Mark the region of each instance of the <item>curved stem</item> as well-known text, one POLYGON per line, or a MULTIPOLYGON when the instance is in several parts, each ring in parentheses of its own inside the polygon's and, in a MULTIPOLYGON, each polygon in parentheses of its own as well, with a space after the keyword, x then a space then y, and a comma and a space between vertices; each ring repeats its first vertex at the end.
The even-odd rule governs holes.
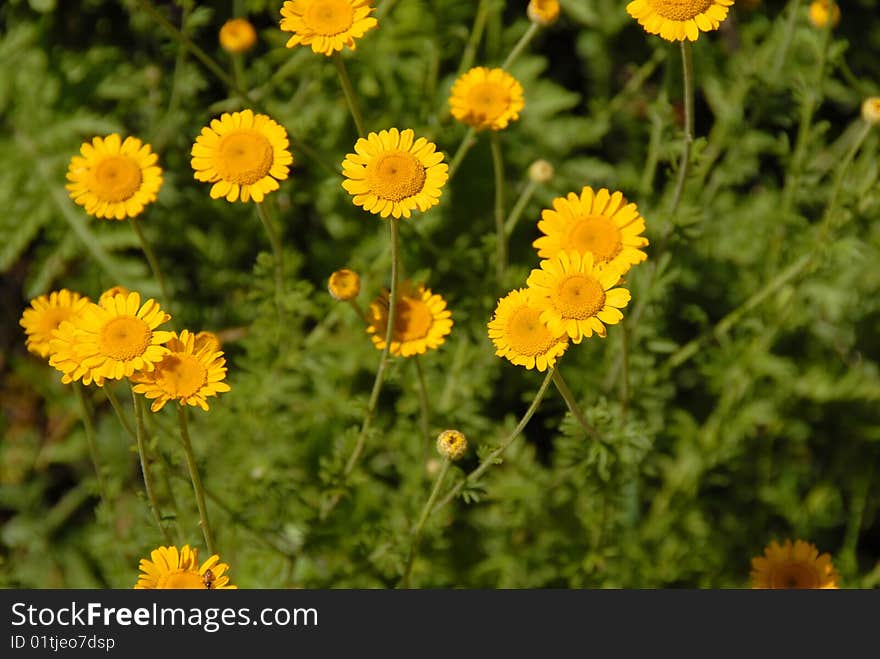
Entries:
POLYGON ((356 299, 353 298, 347 301, 352 308, 365 325, 369 325, 369 320, 366 314, 356 299))
POLYGON ((183 406, 178 406, 178 417, 181 442, 183 447, 200 517, 200 523, 209 556, 213 556, 215 552, 214 540, 208 517, 208 513, 205 498, 205 493, 199 473, 188 430, 186 410, 183 406))
POLYGON ((282 304, 283 294, 284 265, 283 260, 283 247, 280 237, 265 208, 263 202, 255 203, 258 215, 270 242, 274 257, 274 271, 275 287, 276 305, 279 317, 283 324, 284 313, 282 304))
POLYGON ((163 300, 163 305, 167 311, 170 306, 171 299, 168 290, 166 282, 154 252, 144 233, 142 228, 137 218, 129 218, 129 222, 138 238, 141 247, 159 287, 163 300))
POLYGON ((355 93, 345 65, 344 61, 340 52, 335 52, 332 58, 337 71, 344 94, 358 133, 359 137, 365 137, 366 133, 362 114, 358 105, 355 93))
POLYGON ((451 180, 464 159, 464 157, 476 142, 476 128, 470 127, 465 134, 452 159, 449 166, 447 183, 451 180))
POLYGON ((682 156, 670 211, 670 216, 674 216, 678 209, 683 193, 690 166, 691 151, 694 138, 694 80, 691 47, 687 41, 681 41, 680 45, 682 58, 683 74, 685 120, 682 156))
POLYGON ((450 466, 450 461, 448 457, 444 457, 442 464, 434 485, 426 502, 422 509, 420 516, 411 534, 411 541, 404 573, 401 580, 401 587, 408 588, 412 567, 418 552, 419 545, 424 525, 431 513, 432 508, 447 474, 450 466))
POLYGON ((482 38, 489 12, 491 0, 480 0, 473 25, 458 70, 459 75, 472 67, 476 55, 476 51, 482 38))
POLYGON ((553 373, 553 382, 559 392, 565 401, 568 408, 571 413, 584 430, 598 441, 602 441, 602 436, 586 419, 578 406, 574 396, 557 367, 553 373))
POLYGON ((490 140, 493 165, 495 194, 494 213, 496 233, 496 275, 499 286, 503 286, 504 277, 507 261, 507 240, 505 230, 504 203, 504 163, 498 133, 493 130, 490 140))
POLYGON ((509 238, 514 230, 525 208, 537 187, 537 183, 531 180, 528 180, 504 223, 504 234, 509 238))
POLYGON ((508 70, 523 51, 528 45, 540 29, 540 25, 537 23, 531 23, 529 28, 515 45, 501 66, 502 69, 508 70))
POLYGON ((74 382, 73 386, 79 405, 91 459, 95 470, 99 494, 102 502, 104 503, 105 507, 109 506, 109 500, 107 496, 107 492, 101 471, 99 455, 97 448, 96 434, 89 405, 85 395, 85 389, 83 385, 78 382, 74 382))
POLYGON ((132 427, 120 402, 113 392, 109 383, 105 383, 102 389, 111 405, 113 407, 118 419, 123 428, 133 440, 136 440, 136 432, 132 427))
POLYGON ((160 508, 155 493, 152 476, 146 453, 146 445, 147 439, 145 425, 143 419, 143 401, 132 389, 132 397, 135 414, 137 431, 136 436, 137 447, 140 460, 145 489, 153 518, 156 525, 164 537, 166 544, 173 545, 172 535, 162 522, 160 508))

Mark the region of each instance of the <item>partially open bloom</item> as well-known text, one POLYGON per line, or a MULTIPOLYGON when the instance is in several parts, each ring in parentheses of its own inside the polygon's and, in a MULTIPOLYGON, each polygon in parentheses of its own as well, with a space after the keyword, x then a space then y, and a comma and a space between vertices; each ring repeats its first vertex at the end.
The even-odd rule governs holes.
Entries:
POLYGON ((213 555, 199 566, 197 549, 185 544, 180 550, 175 546, 161 546, 151 552, 150 560, 141 558, 139 565, 140 573, 134 589, 236 589, 237 586, 229 585, 229 577, 225 574, 230 565, 220 562, 219 555, 213 555))
POLYGON ((289 48, 299 45, 309 45, 314 52, 329 56, 345 47, 356 50, 356 39, 363 37, 366 32, 376 27, 378 23, 376 19, 370 15, 374 10, 370 0, 287 0, 281 10, 282 19, 280 23, 281 30, 294 33, 285 44, 289 48))
POLYGON ((825 28, 830 22, 832 27, 836 27, 839 23, 841 15, 839 5, 831 0, 814 0, 810 5, 808 11, 808 16, 811 23, 814 27, 821 29, 825 28))
POLYGON ((664 39, 671 41, 696 40, 701 32, 716 30, 728 15, 729 7, 734 4, 734 0, 634 0, 627 5, 626 9, 630 16, 637 19, 640 25, 650 34, 660 35, 664 39))
POLYGON ((557 20, 560 12, 560 8, 558 0, 530 0, 527 9, 527 14, 530 20, 535 23, 542 26, 546 26, 551 24, 557 20))
POLYGON ((468 446, 465 435, 457 430, 449 429, 444 431, 437 437, 437 450, 441 455, 446 457, 451 461, 455 461, 463 457, 467 450, 468 446))
POLYGON ((248 51, 256 44, 257 38, 256 32, 252 24, 247 20, 243 18, 235 18, 227 21, 221 28, 219 34, 219 41, 221 45, 227 52, 234 53, 242 53, 248 51))
POLYGON ((354 204, 382 217, 409 218, 412 210, 425 211, 439 202, 443 187, 448 177, 448 165, 442 162, 444 157, 442 152, 437 152, 435 144, 423 138, 414 139, 414 132, 410 129, 399 131, 395 127, 378 133, 370 132, 367 138, 360 138, 355 145, 355 153, 348 153, 342 164, 344 178, 341 185, 353 198, 354 204))
POLYGON ((116 285, 104 291, 101 295, 99 299, 99 304, 106 299, 112 298, 119 294, 127 296, 131 292, 125 287, 120 285, 116 285))
POLYGON ((161 168, 157 164, 158 156, 152 152, 149 144, 144 144, 140 139, 129 136, 123 141, 119 134, 111 134, 105 138, 95 137, 81 146, 80 155, 72 157, 68 170, 66 187, 71 198, 79 205, 83 206, 88 214, 100 218, 121 220, 139 215, 149 203, 155 201, 163 181, 161 168))
POLYGON ((347 301, 356 298, 360 291, 360 278, 358 274, 350 269, 345 268, 336 271, 332 273, 328 281, 328 290, 332 297, 340 301, 347 301))
MULTIPOLYGON (((392 355, 407 357, 424 353, 429 349, 435 349, 445 342, 445 338, 451 331, 453 322, 445 301, 440 295, 434 294, 422 284, 414 284, 408 281, 403 281, 398 288, 394 322, 389 350, 392 355)), ((371 339, 377 349, 385 350, 390 296, 386 289, 380 296, 371 303, 367 314, 369 321, 367 332, 371 335, 371 339)))
POLYGON ((488 324, 488 334, 496 348, 496 355, 507 359, 514 364, 523 366, 528 369, 536 368, 542 372, 555 365, 557 359, 565 352, 569 344, 568 337, 563 333, 553 333, 541 318, 541 309, 535 302, 533 293, 527 289, 518 289, 511 292, 499 301, 492 320, 488 324))
POLYGON ((263 201, 265 195, 279 188, 279 181, 287 179, 289 167, 294 159, 288 150, 289 142, 286 130, 267 115, 254 113, 248 109, 241 112, 225 113, 218 119, 212 120, 209 127, 204 127, 192 148, 192 165, 196 180, 213 183, 210 194, 213 199, 224 197, 230 202, 253 200, 258 203, 263 201))
POLYGON ((195 350, 196 352, 200 351, 202 347, 207 346, 214 351, 219 351, 223 348, 219 337, 213 332, 203 330, 195 334, 195 350))
POLYGON ((490 68, 479 66, 471 69, 458 78, 453 85, 449 101, 452 115, 458 120, 479 130, 488 129, 501 130, 507 127, 510 121, 517 120, 524 106, 523 89, 520 83, 512 76, 501 68, 490 68))
POLYGON ((831 556, 827 553, 820 555, 815 546, 799 539, 794 544, 788 538, 782 546, 774 540, 765 548, 763 556, 753 558, 751 575, 752 587, 756 589, 837 589, 839 576, 832 564, 831 556))
POLYGON ((19 322, 24 329, 27 337, 26 346, 29 351, 44 358, 50 357, 50 343, 53 337, 53 333, 65 321, 77 316, 90 302, 89 298, 67 289, 62 289, 38 297, 31 300, 30 307, 25 309, 19 322))
POLYGON ((861 107, 861 115, 864 121, 872 125, 876 125, 880 124, 880 97, 870 97, 865 99, 861 107))

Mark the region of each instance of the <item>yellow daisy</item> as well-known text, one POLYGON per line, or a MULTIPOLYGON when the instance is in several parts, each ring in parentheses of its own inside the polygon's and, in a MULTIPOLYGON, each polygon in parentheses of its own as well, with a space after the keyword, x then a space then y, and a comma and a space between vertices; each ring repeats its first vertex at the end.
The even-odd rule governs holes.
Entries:
POLYGON ((501 68, 490 68, 479 66, 471 69, 458 78, 452 87, 449 102, 452 114, 456 119, 477 129, 501 130, 507 127, 510 121, 518 120, 520 111, 524 108, 523 88, 515 78, 501 68))
POLYGON ((116 285, 104 291, 101 295, 99 299, 99 304, 106 299, 115 297, 116 295, 121 294, 127 296, 131 291, 125 287, 120 285, 116 285))
MULTIPOLYGON (((446 307, 445 300, 420 284, 414 284, 406 280, 400 284, 398 291, 394 325, 390 350, 390 354, 406 357, 424 353, 429 349, 435 349, 445 342, 445 338, 451 331, 453 324, 451 313, 446 307)), ((389 309, 389 293, 386 289, 380 296, 371 303, 368 314, 369 323, 367 330, 376 348, 384 351, 389 309)))
POLYGON ((329 56, 346 46, 352 50, 356 49, 355 39, 363 37, 366 32, 378 25, 377 19, 369 15, 375 10, 370 0, 287 0, 281 10, 282 19, 280 23, 281 30, 294 33, 285 44, 289 48, 299 45, 310 45, 314 52, 329 56))
POLYGON ((568 337, 563 333, 553 333, 541 318, 541 310, 535 303, 533 292, 527 289, 518 289, 512 291, 498 302, 493 318, 488 324, 488 334, 496 348, 496 355, 507 359, 516 365, 520 365, 530 369, 535 368, 542 372, 554 366, 557 360, 566 350, 569 344, 568 337))
POLYGON ((226 376, 225 360, 222 353, 209 342, 203 340, 197 343, 195 335, 187 330, 183 330, 178 337, 175 332, 165 346, 169 351, 150 371, 136 372, 131 376, 134 392, 143 394, 152 401, 151 410, 156 413, 168 402, 174 400, 181 405, 198 406, 207 411, 209 407, 206 401, 207 397, 230 391, 230 387, 223 381, 226 376))
POLYGON ((243 18, 233 18, 224 23, 219 32, 219 40, 221 47, 228 52, 233 53, 242 53, 248 51, 256 44, 257 38, 256 32, 252 24, 247 20, 243 18))
POLYGON ((606 324, 617 324, 624 316, 619 310, 627 305, 631 296, 627 289, 613 287, 620 281, 621 275, 617 268, 595 264, 592 254, 588 253, 583 256, 577 252, 562 252, 555 258, 542 261, 539 269, 533 269, 526 283, 534 294, 535 305, 541 310, 541 318, 555 335, 567 334, 575 344, 580 343, 583 337, 591 337, 594 332, 601 337, 606 337, 606 324))
POLYGON ((218 119, 212 120, 209 127, 204 127, 193 146, 191 163, 196 180, 213 183, 210 194, 213 199, 224 197, 230 202, 238 201, 247 202, 252 198, 256 202, 262 202, 265 195, 279 188, 278 181, 287 179, 289 166, 293 163, 293 157, 288 150, 289 142, 286 130, 268 116, 254 113, 248 109, 241 112, 225 113, 218 119))
POLYGON ((560 8, 558 0, 530 0, 527 9, 527 14, 530 20, 538 25, 545 26, 549 25, 556 21, 560 12, 560 8))
POLYGON ((597 263, 608 263, 624 273, 633 265, 644 261, 648 256, 639 248, 649 245, 648 240, 641 235, 645 228, 645 219, 639 214, 636 204, 626 202, 621 192, 611 193, 603 187, 594 193, 591 187, 585 186, 579 196, 574 193, 553 200, 553 209, 544 209, 538 228, 544 235, 533 242, 540 258, 552 258, 564 251, 577 251, 582 254, 591 253, 597 263))
POLYGON ((66 187, 71 198, 79 205, 83 206, 88 214, 100 218, 121 220, 139 215, 149 203, 155 201, 163 181, 161 168, 157 166, 158 156, 152 152, 149 144, 144 144, 140 139, 129 136, 123 142, 119 134, 112 134, 104 138, 95 136, 91 142, 83 143, 80 150, 82 156, 73 156, 68 169, 66 187))
POLYGON ((448 177, 448 165, 442 162, 444 157, 442 152, 437 152, 435 144, 421 137, 414 139, 414 132, 410 129, 399 131, 395 127, 378 133, 370 132, 367 138, 360 138, 355 145, 355 153, 348 153, 342 164, 344 177, 342 186, 352 196, 354 204, 382 217, 409 218, 413 209, 424 211, 438 203, 444 185, 448 177))
POLYGON ((50 345, 54 331, 58 329, 61 323, 77 316, 90 302, 89 298, 67 289, 61 289, 31 300, 30 307, 24 311, 19 322, 24 329, 27 337, 26 346, 29 351, 44 358, 49 357, 51 352, 50 345))
POLYGON ((218 555, 213 555, 199 566, 197 549, 185 544, 180 550, 175 546, 161 546, 151 552, 151 560, 141 559, 139 564, 140 574, 134 589, 236 589, 237 586, 229 585, 229 577, 225 574, 229 567, 227 563, 221 563, 218 555))
POLYGON ((83 364, 78 352, 80 341, 76 323, 80 317, 76 317, 73 323, 69 320, 62 322, 57 330, 53 330, 50 346, 49 364, 62 373, 62 383, 67 384, 80 380, 85 386, 94 383, 103 387, 104 379, 103 375, 94 372, 83 364))
POLYGON ((627 5, 626 9, 630 16, 637 19, 640 25, 650 34, 658 34, 664 39, 671 41, 696 40, 701 32, 716 30, 728 15, 729 7, 734 4, 734 0, 634 0, 627 5))
POLYGON ((355 271, 345 268, 332 272, 328 280, 328 291, 333 298, 339 301, 348 301, 356 298, 360 291, 360 277, 355 271))
POLYGON ((839 6, 830 0, 814 0, 810 5, 808 11, 808 18, 815 28, 823 29, 830 21, 833 28, 839 24, 841 15, 839 6))
POLYGON ((195 334, 195 351, 199 352, 203 346, 208 346, 215 351, 220 351, 222 348, 222 344, 219 337, 213 332, 203 330, 195 334))
POLYGON ((820 555, 815 546, 799 539, 794 544, 788 538, 782 546, 774 540, 765 548, 763 556, 753 558, 751 575, 752 587, 758 589, 838 589, 839 575, 833 566, 831 556, 827 553, 820 555))

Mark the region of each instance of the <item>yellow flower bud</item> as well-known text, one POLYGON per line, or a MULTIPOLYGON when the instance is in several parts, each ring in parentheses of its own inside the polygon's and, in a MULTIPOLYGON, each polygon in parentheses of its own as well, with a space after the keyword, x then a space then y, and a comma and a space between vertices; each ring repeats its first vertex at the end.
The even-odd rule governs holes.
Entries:
POLYGON ((458 430, 449 429, 444 431, 438 436, 437 443, 437 449, 440 454, 452 461, 460 459, 466 452, 468 447, 466 437, 458 430))
POLYGON ((861 109, 861 115, 864 121, 872 125, 876 125, 880 124, 880 97, 868 97, 863 103, 861 109))
POLYGON ((101 294, 99 300, 99 304, 103 303, 107 299, 112 298, 119 294, 123 295, 128 296, 130 290, 120 285, 116 285, 108 289, 101 294))
POLYGON ((336 299, 340 301, 346 301, 351 300, 357 297, 360 291, 360 279, 357 273, 349 269, 341 269, 332 273, 328 281, 328 289, 331 295, 336 299))
POLYGON ((560 11, 559 1, 555 0, 530 0, 527 9, 527 15, 532 22, 542 26, 546 26, 555 22, 558 18, 560 11))
POLYGON ((529 168, 528 173, 529 179, 535 183, 546 183, 552 180, 555 174, 555 170, 551 163, 543 159, 540 159, 533 162, 529 168))
POLYGON ((226 22, 222 27, 219 33, 219 41, 222 47, 227 51, 231 53, 242 53, 248 51, 256 44, 257 38, 256 32, 252 24, 244 18, 235 18, 226 22))
POLYGON ((200 331, 195 336, 195 350, 197 351, 204 346, 210 346, 212 351, 221 351, 221 343, 218 336, 212 332, 208 331, 200 331))
POLYGON ((810 22, 817 28, 822 29, 831 21, 831 27, 836 27, 840 20, 840 9, 836 2, 829 0, 815 0, 810 5, 808 13, 810 22))

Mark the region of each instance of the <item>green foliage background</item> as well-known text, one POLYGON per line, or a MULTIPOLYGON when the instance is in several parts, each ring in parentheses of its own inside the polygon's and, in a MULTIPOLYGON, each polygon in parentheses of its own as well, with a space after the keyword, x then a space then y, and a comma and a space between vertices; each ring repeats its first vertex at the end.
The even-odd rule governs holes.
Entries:
MULTIPOLYGON (((625 0, 567 0, 561 21, 541 32, 511 70, 525 87, 526 111, 503 135, 508 210, 527 182, 528 164, 541 157, 554 164, 557 176, 537 189, 512 237, 508 280, 502 289, 494 280, 493 185, 488 140, 480 139, 434 209, 401 225, 404 270, 447 299, 456 325, 442 348, 423 357, 430 399, 432 436, 446 427, 460 428, 475 448, 451 473, 458 480, 514 427, 542 378, 494 356, 485 328, 499 296, 523 283, 537 260, 532 245, 541 208, 584 185, 621 189, 647 219, 650 259, 626 276, 634 297, 623 324, 568 350, 560 368, 604 441, 585 436, 553 389, 502 462, 429 521, 412 577, 418 587, 744 587, 751 559, 772 539, 803 538, 832 553, 845 588, 880 585, 880 370, 880 195, 876 128, 844 172, 840 166, 861 130, 862 98, 880 92, 880 21, 874 0, 844 2, 842 24, 827 35, 807 23, 805 2, 738 2, 720 31, 703 35, 693 47, 697 87, 695 159, 680 212, 668 214, 682 137, 682 85, 679 46, 646 34, 625 12, 625 0), (789 45, 785 7, 798 6, 789 45), (840 195, 828 209, 838 175, 840 195), (828 212, 831 232, 819 229, 828 212)), ((145 500, 136 453, 100 389, 90 390, 111 505, 101 506, 75 398, 48 364, 26 352, 19 317, 31 297, 65 286, 93 297, 115 283, 159 295, 130 226, 87 217, 63 188, 67 164, 82 142, 113 131, 143 137, 160 155, 165 185, 141 219, 172 287, 174 326, 222 333, 232 389, 191 422, 221 556, 239 587, 393 587, 401 578, 412 525, 425 501, 439 461, 420 433, 416 372, 411 360, 394 359, 363 461, 348 484, 338 478, 364 414, 379 355, 353 312, 326 294, 326 279, 338 267, 351 267, 363 275, 362 305, 387 285, 390 264, 386 223, 353 206, 334 171, 357 139, 333 65, 307 48, 288 50, 278 25, 280 1, 243 1, 261 40, 245 58, 247 88, 259 107, 289 129, 295 168, 269 202, 282 227, 287 263, 284 328, 276 324, 271 253, 252 205, 213 201, 188 166, 191 142, 212 117, 245 105, 132 0, 11 0, 0 7, 0 272, 0 436, 0 587, 131 587, 139 559, 162 542, 145 500), (326 521, 317 517, 321 502, 339 492, 344 497, 326 521), (305 141, 320 157, 307 157, 297 141, 305 141)), ((466 131, 449 116, 447 101, 478 3, 455 0, 380 0, 378 25, 345 57, 370 129, 411 127, 451 156, 466 131)), ((202 546, 192 496, 176 434, 173 408, 150 418, 164 515, 179 542, 202 546)), ((159 10, 229 71, 232 65, 215 36, 235 3, 159 2, 159 10)), ((498 65, 528 26, 524 2, 495 2, 475 64, 498 65)), ((127 384, 116 391, 128 403, 127 384)))

